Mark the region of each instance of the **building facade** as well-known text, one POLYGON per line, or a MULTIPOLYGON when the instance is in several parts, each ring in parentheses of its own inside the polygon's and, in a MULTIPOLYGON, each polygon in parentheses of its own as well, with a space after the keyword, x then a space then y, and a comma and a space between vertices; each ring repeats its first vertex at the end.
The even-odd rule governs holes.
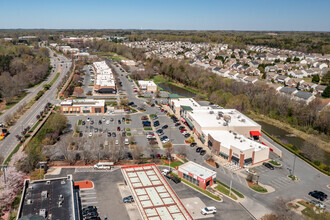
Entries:
POLYGON ((74 100, 66 100, 62 102, 61 103, 60 109, 61 113, 68 114, 86 114, 93 113, 91 114, 98 113, 105 113, 105 100, 84 99, 83 99, 78 99, 74 100))

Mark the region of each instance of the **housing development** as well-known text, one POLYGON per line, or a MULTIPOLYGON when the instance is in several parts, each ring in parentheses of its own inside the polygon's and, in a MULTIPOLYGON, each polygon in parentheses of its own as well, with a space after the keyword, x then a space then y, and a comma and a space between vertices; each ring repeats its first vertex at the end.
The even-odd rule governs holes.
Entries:
POLYGON ((330 44, 328 2, 283 2, 211 1, 207 3, 189 1, 156 1, 151 4, 142 1, 114 2, 101 0, 95 4, 84 2, 49 2, 45 3, 5 1, 0 18, 0 106, 0 220, 173 220, 212 219, 227 220, 330 220, 330 86, 330 44))

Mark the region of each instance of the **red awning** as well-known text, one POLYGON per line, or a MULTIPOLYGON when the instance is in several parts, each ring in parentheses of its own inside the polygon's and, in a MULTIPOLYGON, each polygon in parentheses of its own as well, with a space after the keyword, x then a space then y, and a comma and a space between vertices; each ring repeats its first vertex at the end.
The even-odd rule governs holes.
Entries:
POLYGON ((258 131, 250 131, 250 135, 255 136, 261 136, 261 133, 258 131))

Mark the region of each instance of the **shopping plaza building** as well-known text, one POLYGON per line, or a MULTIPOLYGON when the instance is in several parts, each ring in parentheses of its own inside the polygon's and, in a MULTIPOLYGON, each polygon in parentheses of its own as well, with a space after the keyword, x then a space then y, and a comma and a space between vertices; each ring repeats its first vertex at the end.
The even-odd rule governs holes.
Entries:
POLYGON ((231 163, 241 167, 263 162, 269 159, 269 147, 265 145, 260 141, 261 133, 261 126, 240 112, 235 109, 225 109, 213 104, 202 102, 198 102, 191 98, 179 98, 172 95, 169 98, 169 105, 177 117, 190 128, 195 136, 217 156, 221 157, 231 163))
POLYGON ((60 109, 61 113, 68 114, 79 114, 98 113, 105 113, 105 100, 84 99, 83 99, 76 99, 72 100, 66 100, 61 102, 60 105, 60 109))

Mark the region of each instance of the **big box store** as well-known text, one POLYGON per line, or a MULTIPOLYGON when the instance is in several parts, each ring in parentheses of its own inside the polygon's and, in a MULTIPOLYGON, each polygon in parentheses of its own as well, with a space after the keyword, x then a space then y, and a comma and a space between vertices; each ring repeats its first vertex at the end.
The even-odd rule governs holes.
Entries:
POLYGON ((201 188, 202 189, 206 189, 206 187, 213 185, 216 181, 216 172, 211 170, 191 161, 190 161, 178 167, 178 174, 180 178, 184 179, 201 188))

